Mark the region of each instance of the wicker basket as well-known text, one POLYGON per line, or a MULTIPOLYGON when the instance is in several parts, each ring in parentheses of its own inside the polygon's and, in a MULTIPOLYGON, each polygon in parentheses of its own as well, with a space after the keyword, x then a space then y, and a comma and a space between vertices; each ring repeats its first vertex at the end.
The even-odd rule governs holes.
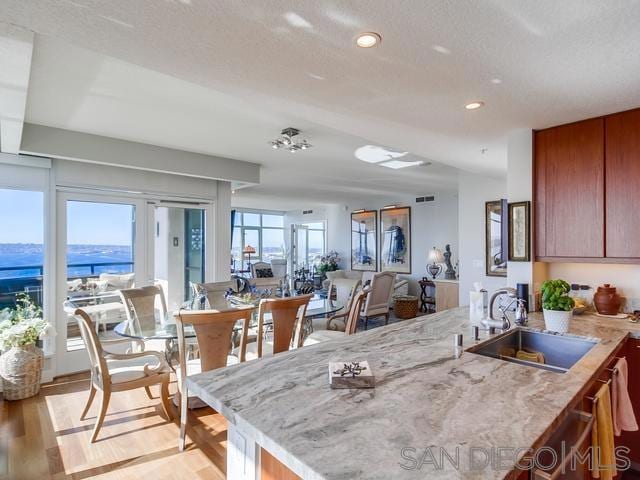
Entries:
POLYGON ((418 307, 418 299, 416 296, 406 295, 401 296, 396 296, 395 301, 394 308, 395 316, 401 319, 408 319, 417 317, 418 307))
POLYGON ((21 400, 35 395, 39 393, 42 373, 44 362, 44 356, 41 350, 33 344, 24 346, 14 347, 3 353, 0 357, 0 375, 2 378, 4 400, 21 400))

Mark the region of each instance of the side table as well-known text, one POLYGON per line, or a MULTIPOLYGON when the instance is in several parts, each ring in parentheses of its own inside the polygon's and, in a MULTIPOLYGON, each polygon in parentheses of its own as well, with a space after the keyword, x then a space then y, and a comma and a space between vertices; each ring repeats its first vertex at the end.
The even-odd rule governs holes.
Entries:
POLYGON ((435 290, 436 286, 434 282, 424 277, 419 283, 421 291, 420 296, 420 311, 425 313, 430 311, 435 312, 435 290))

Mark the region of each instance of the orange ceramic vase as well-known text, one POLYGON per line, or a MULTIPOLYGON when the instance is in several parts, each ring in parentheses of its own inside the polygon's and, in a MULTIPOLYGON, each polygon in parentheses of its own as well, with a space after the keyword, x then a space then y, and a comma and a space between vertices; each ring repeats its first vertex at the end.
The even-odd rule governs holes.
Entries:
POLYGON ((598 313, 605 315, 617 315, 621 306, 621 299, 617 292, 616 288, 607 283, 602 286, 598 287, 596 292, 594 295, 594 304, 598 313))

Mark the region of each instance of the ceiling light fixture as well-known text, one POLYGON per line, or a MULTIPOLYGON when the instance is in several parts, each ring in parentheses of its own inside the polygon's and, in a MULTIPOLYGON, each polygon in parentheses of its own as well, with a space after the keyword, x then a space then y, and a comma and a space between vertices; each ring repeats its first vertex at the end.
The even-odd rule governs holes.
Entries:
POLYGON ((484 106, 484 102, 480 101, 474 101, 476 102, 472 102, 465 105, 465 108, 468 110, 473 110, 478 109, 484 106))
POLYGON ((356 45, 361 48, 369 48, 373 47, 377 45, 381 42, 381 36, 374 32, 367 32, 359 34, 356 38, 356 45))
POLYGON ((284 148, 293 153, 299 150, 306 150, 313 146, 305 139, 298 141, 293 138, 300 134, 299 130, 293 127, 287 127, 281 131, 281 135, 279 138, 275 139, 270 142, 273 149, 277 149, 284 148))

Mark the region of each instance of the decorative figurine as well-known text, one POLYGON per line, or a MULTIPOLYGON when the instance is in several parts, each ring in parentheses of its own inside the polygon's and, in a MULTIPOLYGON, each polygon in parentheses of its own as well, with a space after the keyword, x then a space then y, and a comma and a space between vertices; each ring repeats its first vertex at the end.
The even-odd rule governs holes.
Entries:
POLYGON ((445 272, 445 279, 450 280, 456 280, 456 273, 452 265, 451 260, 451 254, 452 256, 451 248, 448 243, 445 247, 445 251, 443 254, 445 260, 445 264, 447 268, 445 272))

